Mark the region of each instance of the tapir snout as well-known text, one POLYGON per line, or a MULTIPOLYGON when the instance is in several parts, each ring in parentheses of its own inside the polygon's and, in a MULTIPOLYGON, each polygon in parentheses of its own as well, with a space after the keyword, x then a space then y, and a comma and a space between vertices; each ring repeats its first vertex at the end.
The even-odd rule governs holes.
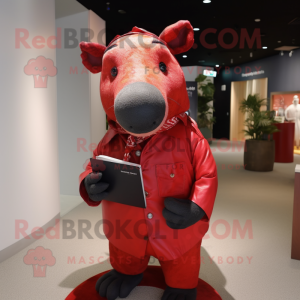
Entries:
POLYGON ((160 126, 166 114, 166 107, 165 100, 158 88, 151 84, 146 82, 135 82, 127 85, 119 92, 115 100, 114 111, 115 109, 115 115, 118 122, 125 130, 137 134, 145 134, 154 130, 160 126))

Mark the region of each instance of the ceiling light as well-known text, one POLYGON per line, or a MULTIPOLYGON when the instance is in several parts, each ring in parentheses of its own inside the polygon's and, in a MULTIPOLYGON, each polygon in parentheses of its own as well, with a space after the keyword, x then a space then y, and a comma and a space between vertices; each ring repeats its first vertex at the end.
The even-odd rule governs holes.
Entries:
POLYGON ((281 43, 281 41, 278 41, 278 43, 281 43))
POLYGON ((206 61, 204 60, 199 60, 198 62, 202 63, 206 61))
POLYGON ((269 48, 265 46, 261 48, 266 49, 269 48))
POLYGON ((256 22, 260 22, 262 20, 258 19, 253 20, 256 22))
POLYGON ((289 56, 290 57, 292 57, 293 51, 290 51, 289 56))
POLYGON ((250 53, 250 57, 253 57, 253 53, 251 51, 250 53))
POLYGON ((126 14, 126 11, 122 10, 118 10, 119 13, 122 14, 126 14))
POLYGON ((233 63, 233 59, 231 59, 231 63, 233 63))
POLYGON ((199 28, 193 28, 194 31, 199 31, 201 29, 199 28))
POLYGON ((184 58, 185 58, 188 56, 186 55, 181 56, 184 58))
POLYGON ((217 69, 219 66, 220 65, 216 65, 217 69))
POLYGON ((283 50, 282 52, 281 50, 280 55, 283 56, 284 54, 283 50))
POLYGON ((203 0, 203 3, 211 3, 211 0, 203 0))

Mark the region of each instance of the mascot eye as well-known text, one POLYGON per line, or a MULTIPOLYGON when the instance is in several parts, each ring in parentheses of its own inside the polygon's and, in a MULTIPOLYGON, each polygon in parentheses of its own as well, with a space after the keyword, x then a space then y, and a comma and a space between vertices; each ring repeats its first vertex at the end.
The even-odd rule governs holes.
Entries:
POLYGON ((116 77, 118 73, 118 71, 116 67, 113 67, 111 70, 111 75, 114 77, 116 77))
POLYGON ((159 67, 162 72, 166 72, 167 70, 167 65, 166 67, 165 63, 161 62, 159 63, 159 67))

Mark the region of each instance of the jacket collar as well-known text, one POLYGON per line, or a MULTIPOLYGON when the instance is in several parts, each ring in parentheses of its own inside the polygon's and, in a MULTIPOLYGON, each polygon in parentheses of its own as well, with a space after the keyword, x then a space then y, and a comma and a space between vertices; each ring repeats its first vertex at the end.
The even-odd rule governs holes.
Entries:
MULTIPOLYGON (((185 126, 187 126, 188 118, 189 118, 185 113, 181 113, 183 114, 178 115, 179 120, 180 120, 177 125, 168 130, 164 131, 158 134, 164 134, 175 137, 176 138, 182 138, 186 136, 185 126)), ((116 135, 120 134, 121 138, 126 142, 127 138, 127 134, 121 134, 116 130, 115 123, 114 121, 109 121, 109 128, 102 141, 102 145, 105 145, 109 143, 116 135)), ((157 135, 153 135, 150 139, 156 136, 157 135)))
POLYGON ((186 135, 185 127, 187 126, 187 122, 188 116, 184 113, 179 115, 178 114, 179 121, 177 125, 168 130, 161 132, 161 134, 165 134, 176 138, 182 138, 186 136, 186 135))

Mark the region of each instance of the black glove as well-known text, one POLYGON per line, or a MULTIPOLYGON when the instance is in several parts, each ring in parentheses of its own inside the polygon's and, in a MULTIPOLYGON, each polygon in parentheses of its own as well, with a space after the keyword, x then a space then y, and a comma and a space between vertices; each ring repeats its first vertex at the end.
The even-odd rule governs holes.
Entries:
POLYGON ((100 182, 102 177, 102 173, 98 172, 100 173, 91 173, 85 177, 84 182, 85 187, 90 199, 94 201, 98 202, 104 199, 108 196, 108 193, 104 191, 107 189, 109 185, 108 183, 100 182))
POLYGON ((165 199, 164 203, 165 207, 162 213, 165 219, 168 226, 173 229, 184 229, 194 224, 200 220, 205 216, 205 212, 196 204, 190 200, 173 198, 169 197, 165 199))

